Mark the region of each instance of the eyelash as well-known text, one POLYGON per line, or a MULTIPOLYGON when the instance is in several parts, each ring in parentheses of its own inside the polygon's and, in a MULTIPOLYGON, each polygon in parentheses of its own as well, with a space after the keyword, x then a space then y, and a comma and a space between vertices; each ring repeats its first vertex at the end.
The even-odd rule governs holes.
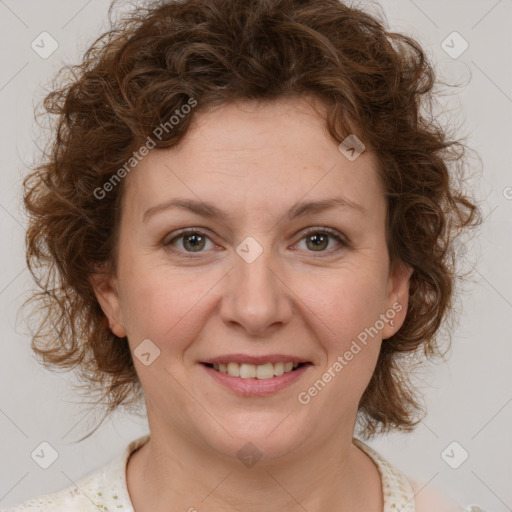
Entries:
MULTIPOLYGON (((320 251, 320 255, 314 257, 322 257, 322 253, 330 255, 334 252, 349 247, 349 243, 343 236, 333 229, 323 227, 325 228, 310 228, 304 233, 299 242, 311 234, 325 234, 335 239, 341 246, 340 248, 332 250, 320 251)), ((179 232, 177 235, 167 242, 163 243, 163 246, 170 249, 175 252, 189 258, 195 258, 195 257, 205 251, 199 251, 198 253, 194 253, 175 249, 171 247, 174 242, 190 234, 198 234, 211 240, 209 236, 199 229, 189 228, 179 232)), ((308 251, 313 253, 315 251, 308 251)))

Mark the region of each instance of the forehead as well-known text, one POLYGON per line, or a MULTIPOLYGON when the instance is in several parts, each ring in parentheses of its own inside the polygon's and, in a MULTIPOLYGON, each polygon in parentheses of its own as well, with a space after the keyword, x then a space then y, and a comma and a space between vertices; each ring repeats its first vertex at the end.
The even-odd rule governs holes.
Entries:
POLYGON ((296 203, 300 198, 314 200, 341 194, 349 200, 370 207, 383 200, 384 193, 377 175, 375 157, 368 151, 352 162, 340 152, 337 144, 327 133, 324 119, 307 103, 294 99, 284 99, 269 103, 233 103, 196 113, 191 128, 179 145, 169 149, 154 150, 142 160, 127 178, 126 201, 142 215, 141 211, 176 196, 216 203, 220 206, 232 205, 259 208, 263 205, 296 203))

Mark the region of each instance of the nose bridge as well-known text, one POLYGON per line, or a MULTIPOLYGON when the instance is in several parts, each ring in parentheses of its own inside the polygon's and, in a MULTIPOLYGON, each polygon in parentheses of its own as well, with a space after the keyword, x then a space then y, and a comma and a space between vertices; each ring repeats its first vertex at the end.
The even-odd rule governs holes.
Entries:
POLYGON ((229 292, 223 299, 222 316, 225 321, 238 323, 253 333, 261 333, 275 323, 284 323, 289 320, 291 313, 291 307, 286 289, 277 275, 279 271, 271 248, 263 248, 262 241, 258 242, 254 237, 247 237, 236 249, 237 253, 234 260, 234 267, 228 277, 229 292))

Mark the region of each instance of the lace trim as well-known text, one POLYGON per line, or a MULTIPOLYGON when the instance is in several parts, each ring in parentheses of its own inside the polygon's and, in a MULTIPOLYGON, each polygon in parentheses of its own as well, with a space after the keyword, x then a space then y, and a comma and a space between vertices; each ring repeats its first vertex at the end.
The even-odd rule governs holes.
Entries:
POLYGON ((381 477, 384 506, 383 512, 416 512, 414 493, 411 484, 404 474, 391 464, 372 448, 357 438, 353 438, 353 443, 365 452, 375 463, 379 471, 381 477))
MULTIPOLYGON (((100 469, 90 473, 76 482, 76 484, 58 492, 41 496, 30 500, 4 512, 40 512, 44 511, 61 512, 79 511, 84 512, 135 512, 128 491, 126 479, 126 468, 129 457, 135 450, 146 443, 151 438, 149 433, 129 443, 121 454, 100 469)), ((376 451, 358 439, 353 438, 353 443, 364 451, 375 462, 381 477, 384 506, 383 512, 415 512, 415 503, 413 489, 407 478, 376 451)))

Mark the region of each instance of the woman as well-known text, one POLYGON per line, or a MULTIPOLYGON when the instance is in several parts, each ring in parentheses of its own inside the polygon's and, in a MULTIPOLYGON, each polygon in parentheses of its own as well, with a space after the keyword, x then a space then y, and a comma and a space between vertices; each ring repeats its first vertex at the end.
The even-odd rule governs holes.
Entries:
POLYGON ((25 204, 30 215, 26 256, 49 314, 34 335, 33 348, 47 365, 79 368, 89 393, 99 392, 109 414, 120 406, 145 403, 151 433, 131 443, 118 458, 68 489, 27 502, 12 510, 181 510, 434 511, 462 509, 409 479, 353 433, 364 439, 393 430, 411 431, 421 418, 417 395, 409 383, 411 357, 438 355, 437 332, 451 311, 454 280, 453 242, 463 230, 479 224, 479 209, 453 179, 463 174, 462 148, 427 114, 435 77, 420 45, 408 37, 388 32, 377 18, 333 0, 189 0, 180 2, 156 2, 133 10, 89 49, 81 65, 44 101, 48 112, 59 114, 51 158, 25 179, 25 204))

